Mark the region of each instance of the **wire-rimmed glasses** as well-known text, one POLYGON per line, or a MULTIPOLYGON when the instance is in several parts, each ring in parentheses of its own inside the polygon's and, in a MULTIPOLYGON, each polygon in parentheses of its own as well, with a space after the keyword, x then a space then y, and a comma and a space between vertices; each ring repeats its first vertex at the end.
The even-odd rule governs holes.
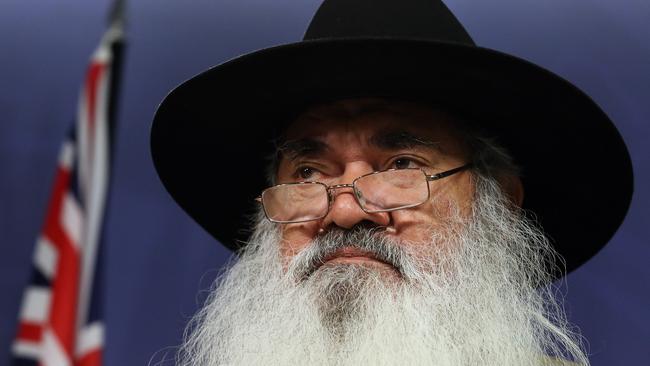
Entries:
POLYGON ((271 222, 287 224, 317 220, 325 217, 328 213, 335 196, 334 191, 344 188, 351 188, 355 198, 362 210, 367 213, 387 212, 419 206, 428 200, 430 196, 430 190, 428 182, 441 179, 467 169, 472 165, 467 164, 456 168, 432 175, 428 175, 424 170, 419 168, 391 169, 373 172, 354 179, 351 184, 343 184, 329 185, 319 182, 300 182, 279 184, 265 189, 257 199, 263 206, 264 213, 271 222))

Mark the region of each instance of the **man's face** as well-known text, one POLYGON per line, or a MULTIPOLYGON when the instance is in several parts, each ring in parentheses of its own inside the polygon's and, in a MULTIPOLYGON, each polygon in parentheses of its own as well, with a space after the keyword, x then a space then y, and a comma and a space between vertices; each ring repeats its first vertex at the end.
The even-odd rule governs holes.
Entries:
MULTIPOLYGON (((435 174, 462 166, 469 162, 469 151, 463 138, 454 126, 458 122, 448 115, 428 107, 406 102, 390 102, 372 99, 342 101, 313 108, 300 115, 287 131, 276 178, 277 183, 316 181, 330 185, 351 183, 357 177, 376 171, 390 169, 421 168, 428 174, 435 174)), ((469 172, 464 171, 438 181, 429 182, 430 198, 421 206, 389 212, 367 213, 362 210, 355 198, 351 188, 336 189, 327 217, 307 222, 281 225, 280 251, 285 265, 319 235, 335 227, 348 230, 358 225, 381 228, 386 235, 418 252, 418 246, 427 241, 432 231, 446 231, 452 217, 465 217, 470 213, 474 187, 469 172)), ((341 249, 328 259, 324 266, 339 264, 357 264, 394 272, 394 267, 354 248, 354 242, 349 247, 341 249)))
MULTIPOLYGON (((540 365, 544 353, 560 356, 566 350, 577 360, 586 360, 575 343, 552 296, 537 287, 550 279, 545 262, 553 257, 552 247, 535 225, 522 216, 496 178, 479 172, 495 170, 480 161, 498 146, 476 150, 478 170, 461 172, 429 183, 431 199, 414 208, 368 214, 361 209, 350 188, 336 189, 329 213, 320 220, 289 224, 276 224, 259 216, 250 240, 235 264, 226 272, 197 321, 198 326, 182 350, 184 364, 281 365, 305 364, 334 365, 384 364, 451 365, 540 365)), ((430 175, 469 164, 470 152, 452 117, 415 104, 365 99, 345 101, 313 108, 301 115, 287 130, 276 175, 276 183, 316 181, 329 185, 348 184, 363 174, 387 169, 422 168, 430 175)))

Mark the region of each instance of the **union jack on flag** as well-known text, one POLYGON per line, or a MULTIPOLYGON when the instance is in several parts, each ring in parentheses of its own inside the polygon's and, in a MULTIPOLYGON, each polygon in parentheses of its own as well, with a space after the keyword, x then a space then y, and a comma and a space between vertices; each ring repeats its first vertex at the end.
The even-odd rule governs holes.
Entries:
POLYGON ((18 332, 12 347, 13 365, 74 366, 98 366, 102 364, 105 328, 101 306, 102 288, 102 231, 109 184, 111 152, 117 84, 123 39, 122 2, 118 0, 113 10, 110 25, 91 59, 80 95, 76 120, 60 152, 52 191, 43 227, 36 243, 33 259, 32 277, 24 293, 19 318, 18 332))

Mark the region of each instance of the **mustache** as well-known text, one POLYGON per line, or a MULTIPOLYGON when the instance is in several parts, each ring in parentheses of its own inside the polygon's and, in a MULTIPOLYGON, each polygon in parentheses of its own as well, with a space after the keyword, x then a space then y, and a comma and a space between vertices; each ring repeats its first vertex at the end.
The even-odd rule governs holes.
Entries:
POLYGON ((367 253, 376 259, 394 267, 400 275, 405 276, 405 268, 409 267, 409 256, 400 241, 385 234, 383 227, 359 224, 349 229, 345 229, 338 227, 332 227, 323 233, 314 238, 310 244, 293 258, 289 264, 288 271, 299 283, 307 279, 338 251, 347 248, 355 249, 367 253))

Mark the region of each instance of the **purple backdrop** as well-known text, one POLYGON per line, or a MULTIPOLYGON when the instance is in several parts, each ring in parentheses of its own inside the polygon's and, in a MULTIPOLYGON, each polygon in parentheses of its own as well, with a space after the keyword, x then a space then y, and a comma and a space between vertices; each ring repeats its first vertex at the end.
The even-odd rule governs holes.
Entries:
MULTIPOLYGON (((183 214, 163 189, 154 172, 148 150, 148 129, 156 106, 173 86, 210 66, 251 50, 299 40, 320 0, 204 0, 186 1, 140 0, 128 4, 129 28, 124 72, 113 188, 108 217, 107 306, 108 335, 106 365, 141 365, 173 355, 173 347, 180 342, 182 330, 218 270, 230 254, 183 214)), ((646 0, 494 0, 490 1, 446 0, 478 44, 523 57, 558 73, 588 92, 614 120, 628 144, 635 169, 636 191, 630 213, 615 238, 596 258, 568 277, 566 302, 570 317, 587 337, 593 365, 650 365, 649 272, 646 262, 650 257, 647 212, 649 201, 648 151, 650 107, 650 3, 646 0)), ((104 28, 109 1, 57 0, 3 0, 0 20, 0 254, 0 365, 7 365, 22 289, 28 278, 33 244, 43 219, 60 143, 75 112, 77 95, 88 59, 104 28)), ((574 163, 569 155, 557 164, 574 163)), ((577 206, 574 215, 583 214, 577 206)))

